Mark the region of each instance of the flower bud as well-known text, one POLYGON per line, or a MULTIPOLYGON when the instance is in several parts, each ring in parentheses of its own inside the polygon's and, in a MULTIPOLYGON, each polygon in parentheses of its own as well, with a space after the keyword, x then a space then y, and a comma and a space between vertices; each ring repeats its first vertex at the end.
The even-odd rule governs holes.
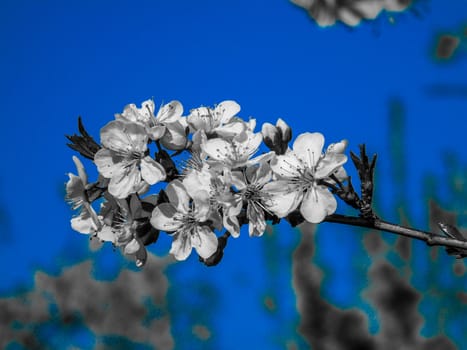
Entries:
POLYGON ((276 126, 280 133, 282 143, 286 143, 288 144, 292 138, 292 133, 290 127, 280 118, 279 118, 276 123, 276 126))
POLYGON ((279 132, 276 127, 269 123, 264 123, 262 127, 262 133, 264 142, 269 149, 274 150, 276 146, 280 143, 280 136, 279 132))

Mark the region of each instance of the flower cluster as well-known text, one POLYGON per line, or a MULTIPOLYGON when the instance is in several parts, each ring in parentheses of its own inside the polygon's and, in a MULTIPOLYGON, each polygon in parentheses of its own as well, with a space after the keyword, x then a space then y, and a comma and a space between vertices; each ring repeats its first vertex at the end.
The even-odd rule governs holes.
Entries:
POLYGON ((84 136, 67 136, 72 142, 71 147, 94 162, 100 175, 95 183, 89 183, 83 164, 77 157, 72 157, 79 175, 70 174, 66 186, 67 198, 74 210, 80 210, 71 220, 72 229, 87 234, 122 248, 124 253, 134 256, 138 266, 143 266, 147 255, 145 246, 155 242, 161 231, 172 237, 171 254, 178 260, 185 260, 194 248, 201 261, 208 265, 216 264, 222 256, 226 237, 239 237, 242 225, 248 225, 249 236, 262 236, 268 221, 275 223, 295 212, 311 223, 319 223, 336 211, 336 197, 348 178, 343 166, 348 157, 343 153, 348 143, 344 140, 330 145, 324 150, 324 136, 318 132, 301 134, 292 142, 291 128, 280 118, 275 125, 266 122, 258 132, 255 119, 245 120, 238 116, 241 107, 234 101, 224 101, 213 108, 201 107, 192 110, 184 117, 181 102, 173 101, 156 108, 152 99, 142 103, 141 108, 131 104, 100 130, 100 145, 85 132, 80 120, 80 131, 84 136))

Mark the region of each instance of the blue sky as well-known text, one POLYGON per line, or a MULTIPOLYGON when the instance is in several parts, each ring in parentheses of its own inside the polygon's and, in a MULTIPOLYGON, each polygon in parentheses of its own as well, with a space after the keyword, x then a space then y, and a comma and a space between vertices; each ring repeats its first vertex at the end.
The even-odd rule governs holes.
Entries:
MULTIPOLYGON (((66 174, 74 168, 64 135, 76 132, 77 116, 81 115, 88 131, 98 139, 99 130, 129 103, 139 103, 152 97, 158 103, 179 99, 187 111, 201 105, 211 106, 227 99, 236 100, 242 107, 241 116, 257 118, 258 124, 275 121, 279 116, 291 125, 294 135, 307 131, 318 131, 324 134, 328 143, 348 138, 352 151, 365 142, 370 151, 378 153, 381 211, 391 218, 391 193, 388 130, 388 111, 390 99, 398 99, 404 104, 406 116, 405 149, 407 159, 406 192, 418 226, 426 225, 421 182, 427 171, 442 177, 445 173, 442 157, 445 151, 454 151, 464 165, 467 160, 465 145, 467 96, 432 96, 426 91, 435 84, 465 86, 467 78, 467 51, 465 45, 451 62, 439 62, 434 59, 434 50, 438 34, 461 32, 467 22, 467 3, 461 0, 420 2, 416 7, 421 16, 410 13, 395 14, 393 24, 386 14, 353 29, 340 25, 328 28, 318 28, 304 11, 285 0, 193 1, 49 1, 3 0, 0 4, 0 82, 2 171, 0 175, 0 210, 4 213, 0 249, 2 279, 0 290, 6 293, 19 284, 32 285, 32 271, 37 268, 58 271, 62 263, 82 253, 87 245, 86 238, 72 231, 68 224, 72 213, 63 200, 63 185, 67 179, 66 174)), ((255 253, 260 242, 249 243, 245 237, 232 243, 228 255, 255 253)), ((194 259, 184 264, 197 264, 194 259)))

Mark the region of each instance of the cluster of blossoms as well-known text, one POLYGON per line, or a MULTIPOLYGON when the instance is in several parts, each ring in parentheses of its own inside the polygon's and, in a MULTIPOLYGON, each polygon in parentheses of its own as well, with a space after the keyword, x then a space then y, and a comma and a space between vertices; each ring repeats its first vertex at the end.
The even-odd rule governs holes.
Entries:
POLYGON ((77 157, 73 157, 78 175, 70 174, 66 185, 67 199, 79 213, 70 220, 73 230, 110 242, 135 258, 138 266, 143 266, 147 255, 145 246, 155 242, 162 230, 173 238, 170 253, 178 260, 186 260, 194 247, 202 262, 208 265, 215 265, 222 256, 226 237, 239 237, 242 225, 247 224, 249 236, 260 236, 265 232, 267 220, 275 223, 294 212, 299 212, 306 221, 317 224, 336 211, 336 191, 348 177, 343 167, 348 157, 343 154, 347 144, 345 140, 330 145, 324 150, 324 136, 319 133, 302 133, 292 142, 291 128, 280 118, 275 125, 264 123, 260 132, 255 132, 256 119, 245 121, 238 116, 241 107, 234 101, 224 101, 213 108, 201 107, 191 110, 187 116, 183 116, 183 107, 177 100, 156 108, 153 100, 147 100, 139 108, 132 103, 100 130, 100 146, 87 134, 80 123, 81 136, 69 136, 71 147, 94 162, 99 173, 97 181, 90 184, 83 165, 77 157), (258 154, 263 142, 269 150, 258 154))

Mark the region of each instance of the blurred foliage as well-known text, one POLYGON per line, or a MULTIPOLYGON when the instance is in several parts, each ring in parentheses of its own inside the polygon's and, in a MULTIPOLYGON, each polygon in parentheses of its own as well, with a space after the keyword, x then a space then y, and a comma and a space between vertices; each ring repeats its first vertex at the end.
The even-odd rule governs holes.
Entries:
MULTIPOLYGON (((464 24, 456 29, 440 31, 434 35, 434 42, 432 45, 432 59, 438 64, 448 65, 455 64, 466 58, 467 50, 467 25, 464 24)), ((453 83, 439 82, 428 85, 424 90, 432 97, 444 97, 459 98, 463 99, 467 98, 467 86, 463 81, 462 82, 453 83)))
POLYGON ((123 348, 128 349, 159 348, 168 349, 173 347, 173 339, 171 333, 170 319, 167 309, 167 298, 168 281, 163 271, 168 263, 151 255, 150 265, 142 271, 123 270, 114 281, 100 281, 94 278, 92 273, 93 267, 91 261, 85 261, 63 270, 56 278, 41 271, 35 273, 35 290, 20 293, 14 297, 0 299, 0 327, 1 331, 0 348, 5 349, 16 345, 28 349, 56 349, 66 347, 105 349, 123 348))
POLYGON ((455 58, 463 52, 461 51, 465 51, 467 43, 467 26, 462 26, 457 30, 453 30, 450 32, 444 32, 436 34, 436 42, 434 51, 434 55, 435 59, 439 62, 446 62, 455 58))

